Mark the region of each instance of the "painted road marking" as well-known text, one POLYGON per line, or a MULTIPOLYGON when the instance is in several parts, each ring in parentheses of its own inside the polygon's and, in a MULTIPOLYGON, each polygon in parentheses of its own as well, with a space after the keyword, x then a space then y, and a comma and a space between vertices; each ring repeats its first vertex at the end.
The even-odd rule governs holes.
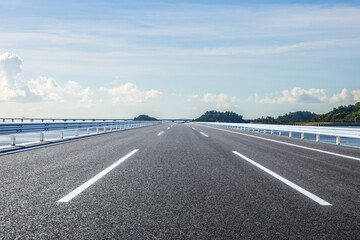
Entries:
POLYGON ((71 200, 83 191, 89 187, 108 173, 113 169, 137 152, 140 149, 135 149, 119 160, 108 167, 92 178, 74 190, 56 202, 68 202, 71 200))
POLYGON ((211 127, 203 125, 205 127, 206 127, 222 131, 233 133, 241 135, 247 136, 264 140, 278 143, 286 145, 300 148, 310 150, 319 152, 331 155, 337 156, 354 160, 360 161, 360 158, 350 156, 336 153, 322 150, 309 147, 307 147, 290 143, 280 141, 266 138, 252 135, 228 130, 211 127))
POLYGON ((329 203, 313 194, 304 189, 290 181, 282 177, 274 172, 259 164, 250 159, 245 156, 235 151, 232 152, 245 160, 259 168, 267 173, 281 181, 294 189, 299 192, 321 205, 326 206, 330 206, 333 205, 329 203))
POLYGON ((170 129, 170 127, 166 128, 169 129, 170 129))
POLYGON ((208 135, 207 135, 202 132, 199 132, 206 137, 208 137, 208 135))
POLYGON ((193 128, 191 129, 195 130, 197 129, 193 128))
POLYGON ((165 132, 163 131, 159 133, 156 135, 159 136, 165 132))

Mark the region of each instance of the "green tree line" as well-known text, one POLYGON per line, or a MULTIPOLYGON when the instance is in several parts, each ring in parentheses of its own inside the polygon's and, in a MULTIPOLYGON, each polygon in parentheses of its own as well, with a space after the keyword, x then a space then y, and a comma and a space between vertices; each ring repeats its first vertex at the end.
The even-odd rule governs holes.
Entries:
POLYGON ((312 120, 312 121, 317 122, 360 122, 360 102, 359 102, 354 105, 342 106, 341 106, 337 108, 333 108, 333 110, 325 114, 320 114, 315 116, 312 120))
POLYGON ((224 112, 212 111, 208 111, 206 112, 198 118, 193 120, 193 121, 206 122, 225 122, 240 123, 244 122, 243 117, 242 115, 239 115, 233 112, 228 112, 230 111, 224 112))

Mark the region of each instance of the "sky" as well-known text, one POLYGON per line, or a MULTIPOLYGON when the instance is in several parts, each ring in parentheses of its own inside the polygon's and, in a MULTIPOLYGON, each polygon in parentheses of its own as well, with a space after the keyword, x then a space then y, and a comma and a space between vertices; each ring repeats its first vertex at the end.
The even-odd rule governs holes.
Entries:
POLYGON ((351 1, 313 0, 293 1, 185 0, 132 1, 112 0, 45 1, 41 0, 0 0, 0 117, 116 118, 132 118, 144 113, 157 118, 197 118, 207 110, 232 111, 242 115, 246 119, 270 116, 276 117, 289 112, 302 111, 325 113, 341 105, 353 104, 360 101, 360 1, 351 1))

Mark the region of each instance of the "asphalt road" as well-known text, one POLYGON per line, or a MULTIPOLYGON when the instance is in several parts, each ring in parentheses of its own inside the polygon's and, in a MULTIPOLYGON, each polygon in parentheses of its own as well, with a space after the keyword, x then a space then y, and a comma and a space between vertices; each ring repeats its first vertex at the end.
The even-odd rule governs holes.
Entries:
POLYGON ((164 124, 138 129, 134 129, 67 143, 0 156, 0 239, 360 239, 360 149, 311 142, 297 139, 231 130, 218 129, 196 124, 164 124), (70 194, 71 198, 63 199, 70 194))

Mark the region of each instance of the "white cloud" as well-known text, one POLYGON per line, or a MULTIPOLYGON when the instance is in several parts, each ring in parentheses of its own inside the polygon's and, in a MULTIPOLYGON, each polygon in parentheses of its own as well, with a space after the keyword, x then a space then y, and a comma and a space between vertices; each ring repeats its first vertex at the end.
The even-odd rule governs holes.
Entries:
POLYGON ((81 91, 80 91, 79 95, 81 96, 80 104, 79 102, 78 106, 81 107, 89 108, 95 105, 92 99, 92 96, 95 94, 89 89, 91 88, 86 88, 81 91))
POLYGON ((136 104, 148 102, 150 99, 157 98, 162 96, 162 92, 159 91, 154 89, 149 90, 145 91, 140 90, 137 86, 129 82, 114 88, 108 88, 102 87, 101 86, 100 91, 104 91, 108 93, 112 98, 113 105, 114 104, 122 104, 120 103, 136 104))
POLYGON ((203 102, 210 103, 216 103, 216 108, 219 109, 228 109, 237 101, 237 97, 233 96, 230 96, 226 94, 220 93, 222 94, 207 93, 203 96, 202 100, 203 102))
POLYGON ((0 55, 0 101, 23 101, 26 96, 28 95, 26 87, 18 80, 18 77, 21 72, 22 68, 22 59, 16 55, 8 52, 0 55))
POLYGON ((41 97, 44 101, 57 102, 64 102, 64 96, 77 96, 81 97, 79 104, 76 106, 89 108, 94 105, 94 104, 91 98, 94 95, 90 88, 86 88, 82 89, 80 84, 74 81, 68 81, 66 85, 62 87, 52 78, 42 77, 37 80, 32 80, 28 82, 29 87, 30 91, 36 95, 41 97))
POLYGON ((277 100, 279 104, 286 103, 314 103, 327 102, 327 99, 326 94, 324 89, 318 89, 312 88, 308 90, 303 89, 296 87, 298 88, 294 88, 291 90, 285 90, 281 93, 284 95, 277 100))
POLYGON ((53 78, 41 77, 37 80, 32 80, 28 82, 30 90, 34 94, 39 96, 45 101, 59 102, 63 102, 63 98, 60 96, 64 94, 64 89, 60 87, 58 83, 53 78))
POLYGON ((337 94, 334 94, 329 100, 330 103, 343 103, 350 102, 352 100, 348 93, 348 91, 345 87, 344 89, 342 89, 341 93, 337 94))
MULTIPOLYGON (((260 98, 259 94, 255 93, 254 95, 255 101, 256 103, 267 104, 274 104, 276 103, 276 99, 275 99, 271 97, 267 96, 264 98, 260 98)), ((250 97, 249 99, 251 99, 250 97)))
MULTIPOLYGON (((318 89, 312 88, 308 90, 303 89, 298 87, 289 90, 282 90, 282 97, 274 97, 268 96, 261 98, 256 92, 254 95, 256 103, 267 104, 284 104, 288 103, 293 104, 319 103, 344 103, 351 102, 351 96, 349 96, 348 91, 345 87, 340 93, 334 94, 331 98, 327 97, 325 89, 318 89)), ((353 97, 355 100, 357 91, 353 91, 353 97)))
POLYGON ((354 100, 357 102, 360 102, 360 89, 358 90, 356 90, 352 91, 353 99, 354 100))
POLYGON ((80 84, 74 81, 68 81, 65 87, 61 87, 54 78, 41 77, 38 79, 29 81, 24 83, 19 80, 19 74, 21 73, 23 60, 15 54, 5 53, 0 56, 0 101, 23 102, 45 101, 56 102, 63 102, 66 95, 77 96, 81 96, 80 105, 85 107, 92 106, 92 103, 90 98, 93 94, 89 88, 81 89, 80 84))
POLYGON ((4 86, 10 87, 14 85, 16 85, 16 80, 22 69, 22 59, 16 55, 8 52, 3 54, 0 57, 0 67, 1 81, 1 85, 4 86))

